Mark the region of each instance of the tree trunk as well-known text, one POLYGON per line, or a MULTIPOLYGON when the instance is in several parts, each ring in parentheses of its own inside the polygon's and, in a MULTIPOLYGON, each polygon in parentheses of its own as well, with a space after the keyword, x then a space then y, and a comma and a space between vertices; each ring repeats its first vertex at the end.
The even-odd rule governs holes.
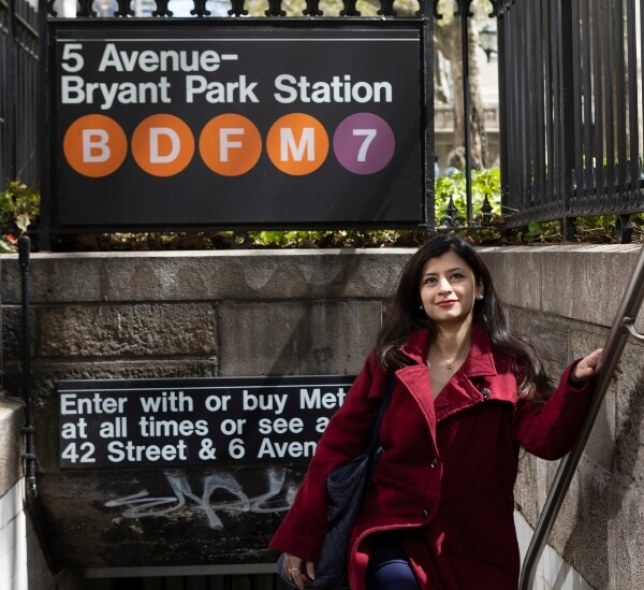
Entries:
MULTIPOLYGON (((443 53, 451 67, 453 86, 453 117, 454 121, 453 140, 453 150, 465 145, 465 132, 463 86, 463 68, 460 17, 452 19, 449 23, 435 27, 435 48, 443 53)), ((477 57, 478 34, 473 24, 473 18, 468 18, 469 69, 470 95, 470 124, 471 158, 474 167, 485 167, 488 162, 488 148, 483 105, 480 89, 480 73, 477 57)))

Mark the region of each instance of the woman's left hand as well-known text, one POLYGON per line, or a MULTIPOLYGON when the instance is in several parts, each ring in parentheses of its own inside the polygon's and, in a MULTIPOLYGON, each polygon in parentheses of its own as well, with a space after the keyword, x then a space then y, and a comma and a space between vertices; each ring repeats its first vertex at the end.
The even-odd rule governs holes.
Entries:
POLYGON ((289 577, 298 588, 302 590, 307 583, 315 578, 315 567, 313 561, 307 561, 294 555, 288 553, 284 553, 284 565, 289 577))
POLYGON ((587 381, 595 375, 598 371, 603 349, 599 348, 583 358, 576 364, 571 374, 571 377, 574 382, 582 383, 587 381))
MULTIPOLYGON (((579 361, 575 366, 571 374, 571 382, 584 383, 598 373, 601 365, 600 363, 603 351, 603 347, 594 351, 579 361)), ((615 383, 623 372, 621 363, 617 363, 614 374, 612 375, 612 379, 615 383)))

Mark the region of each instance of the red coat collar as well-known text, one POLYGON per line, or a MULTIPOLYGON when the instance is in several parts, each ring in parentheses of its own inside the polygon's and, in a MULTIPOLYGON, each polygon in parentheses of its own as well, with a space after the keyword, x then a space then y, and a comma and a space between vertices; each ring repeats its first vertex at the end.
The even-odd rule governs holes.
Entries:
MULTIPOLYGON (((493 376, 497 374, 492 344, 489 335, 482 325, 475 323, 472 328, 471 347, 468 357, 459 371, 469 377, 493 376)), ((402 351, 416 363, 425 365, 426 360, 430 345, 430 333, 428 329, 424 328, 415 331, 411 334, 406 344, 402 347, 402 351)))

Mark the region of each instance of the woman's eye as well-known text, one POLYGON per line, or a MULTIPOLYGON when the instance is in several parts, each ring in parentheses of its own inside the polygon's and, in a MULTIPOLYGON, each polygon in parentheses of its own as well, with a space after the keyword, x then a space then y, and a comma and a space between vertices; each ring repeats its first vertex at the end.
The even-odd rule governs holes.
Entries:
POLYGON ((454 280, 459 280, 463 278, 464 276, 463 274, 459 273, 454 273, 451 278, 454 280))

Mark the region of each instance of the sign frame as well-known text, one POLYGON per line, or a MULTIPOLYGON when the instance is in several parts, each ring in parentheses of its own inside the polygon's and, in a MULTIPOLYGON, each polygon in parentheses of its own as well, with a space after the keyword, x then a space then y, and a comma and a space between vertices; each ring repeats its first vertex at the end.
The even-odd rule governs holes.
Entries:
POLYGON ((356 376, 338 375, 172 378, 93 380, 64 380, 57 383, 58 411, 58 465, 60 470, 83 470, 210 467, 300 463, 310 459, 331 415, 342 405, 356 376))
MULTIPOLYGON (((433 164, 433 108, 431 60, 427 58, 431 43, 430 20, 424 17, 384 20, 378 19, 321 19, 314 22, 308 19, 211 19, 120 19, 106 25, 96 20, 78 22, 68 19, 52 19, 49 23, 49 124, 54 129, 49 146, 53 158, 48 158, 51 195, 44 194, 43 211, 48 211, 49 227, 43 230, 56 234, 107 231, 195 231, 273 229, 426 228, 433 226, 433 164), (91 182, 80 191, 66 186, 64 156, 62 147, 63 123, 58 101, 61 71, 56 58, 56 44, 80 32, 92 38, 128 40, 128 36, 142 31, 150 35, 172 34, 218 39, 243 34, 272 36, 312 34, 350 36, 360 32, 367 39, 381 35, 409 34, 415 36, 417 117, 415 128, 413 166, 406 162, 404 171, 414 178, 382 195, 377 193, 389 183, 396 182, 395 174, 387 179, 386 175, 361 188, 368 174, 353 174, 357 183, 350 194, 366 197, 350 215, 332 212, 349 201, 345 196, 308 213, 288 213, 293 209, 295 196, 273 203, 268 200, 263 213, 254 217, 248 213, 256 209, 252 198, 262 199, 261 182, 253 182, 235 194, 251 195, 250 200, 228 217, 215 207, 208 212, 194 203, 192 216, 183 213, 189 208, 176 191, 166 199, 171 205, 164 215, 156 216, 155 207, 149 203, 141 207, 150 213, 150 218, 140 211, 135 216, 128 211, 129 203, 135 202, 137 195, 154 193, 149 187, 135 190, 124 182, 113 182, 108 194, 117 201, 113 204, 103 197, 103 204, 93 213, 91 182), (409 184, 413 184, 414 198, 406 196, 409 184), (125 200, 117 203, 122 192, 125 200)), ((332 182, 339 176, 337 165, 314 182, 324 185, 331 183, 331 188, 318 189, 334 194, 332 182)), ((283 175, 291 183, 301 183, 293 195, 310 194, 301 176, 283 175)), ((171 184, 166 177, 155 179, 160 191, 171 184)), ((126 160, 131 165, 132 156, 129 151, 126 160)), ((282 194, 290 193, 290 189, 280 189, 282 194)), ((327 162, 337 155, 329 153, 327 162)), ((128 141, 133 129, 127 129, 128 141)), ((278 185, 269 181, 266 186, 278 185)))

